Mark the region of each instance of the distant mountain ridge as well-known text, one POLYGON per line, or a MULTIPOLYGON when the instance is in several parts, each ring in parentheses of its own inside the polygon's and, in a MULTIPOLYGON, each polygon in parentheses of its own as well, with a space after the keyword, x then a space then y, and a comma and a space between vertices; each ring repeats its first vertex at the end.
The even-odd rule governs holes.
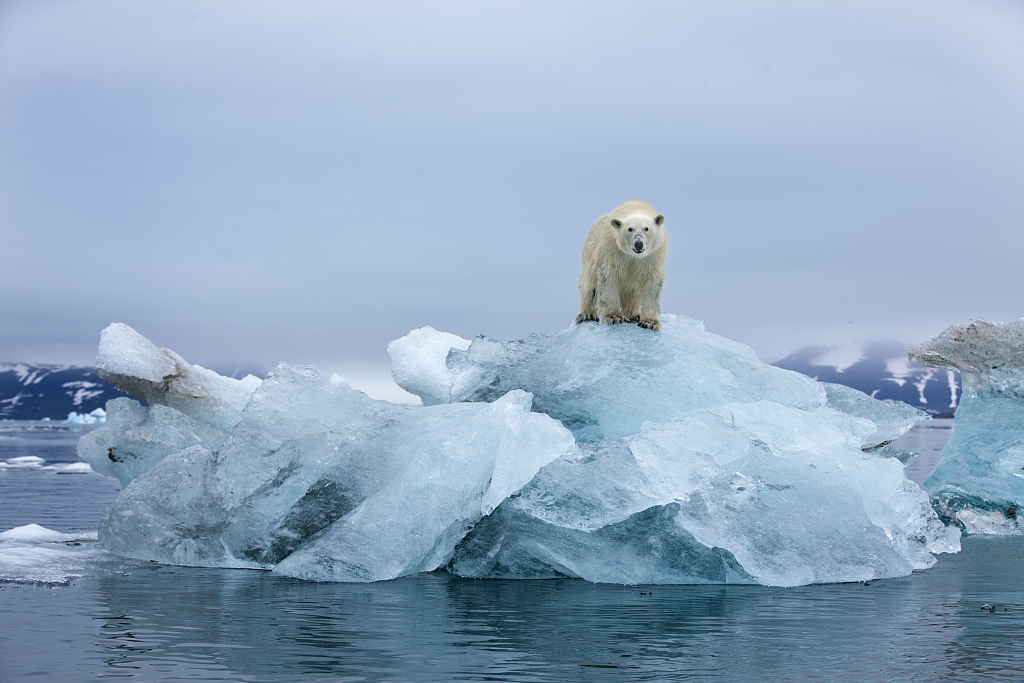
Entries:
POLYGON ((796 371, 821 381, 837 383, 855 388, 876 398, 903 401, 933 415, 951 415, 957 407, 961 393, 960 373, 930 368, 912 363, 908 359, 908 346, 893 342, 869 342, 838 347, 807 346, 772 364, 776 366, 796 371))
POLYGON ((109 399, 128 395, 119 391, 97 375, 95 368, 64 365, 12 363, 0 365, 0 419, 18 420, 65 419, 70 412, 87 413, 97 408, 102 408, 109 399))
MULTIPOLYGON (((841 347, 807 346, 772 364, 778 367, 793 370, 819 380, 850 386, 880 399, 900 400, 934 415, 952 414, 960 397, 960 374, 912 364, 907 358, 907 347, 896 342, 858 344, 841 347)), ((65 419, 70 412, 87 413, 104 406, 109 399, 127 395, 100 378, 93 367, 44 364, 10 363, 0 365, 0 419, 16 420, 65 419)), ((265 377, 256 367, 230 368, 228 376, 240 377, 250 373, 265 377)))
MULTIPOLYGON (((50 364, 14 363, 0 363, 0 420, 65 420, 72 411, 81 414, 89 413, 98 408, 103 408, 108 400, 129 395, 118 390, 99 377, 94 367, 50 364)), ((238 379, 250 373, 264 378, 267 373, 254 366, 240 365, 236 367, 214 369, 220 374, 238 379)))

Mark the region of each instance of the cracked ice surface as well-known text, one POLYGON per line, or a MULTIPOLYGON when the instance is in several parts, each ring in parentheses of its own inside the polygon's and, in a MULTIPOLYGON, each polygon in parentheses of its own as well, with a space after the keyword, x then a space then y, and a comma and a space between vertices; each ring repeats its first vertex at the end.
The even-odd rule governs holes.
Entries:
MULTIPOLYGON (((886 445, 923 416, 917 411, 763 364, 748 347, 707 333, 697 321, 666 315, 662 332, 590 323, 504 345, 481 337, 471 342, 424 327, 389 345, 395 380, 433 405, 411 408, 374 400, 313 368, 281 365, 251 394, 229 428, 171 392, 152 394, 146 415, 112 405, 102 455, 144 451, 144 442, 172 451, 132 478, 101 522, 99 541, 120 555, 186 565, 264 568, 312 580, 373 581, 442 567, 472 577, 533 578, 567 576, 614 583, 754 583, 792 585, 898 576, 933 564, 933 553, 959 550, 959 529, 943 527, 921 488, 904 478, 901 455, 886 445), (178 405, 172 415, 160 409, 162 400, 178 405), (202 428, 220 429, 208 439, 202 428)), ((123 335, 134 349, 149 349, 135 364, 147 373, 168 352, 123 335)))
POLYGON ((969 533, 998 534, 1021 534, 1024 528, 1017 513, 1024 505, 1024 319, 1009 323, 991 322, 979 319, 967 325, 953 325, 935 338, 911 348, 911 361, 941 369, 960 371, 963 387, 961 402, 956 411, 953 436, 942 452, 933 472, 925 484, 931 493, 933 502, 943 515, 956 520, 969 533))

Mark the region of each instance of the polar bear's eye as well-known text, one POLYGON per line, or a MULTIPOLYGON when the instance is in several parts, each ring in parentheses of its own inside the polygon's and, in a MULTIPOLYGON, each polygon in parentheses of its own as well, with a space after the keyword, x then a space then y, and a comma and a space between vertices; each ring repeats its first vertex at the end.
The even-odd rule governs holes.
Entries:
POLYGON ((649 231, 649 227, 644 227, 644 232, 648 232, 649 231))
POLYGON ((631 227, 629 227, 628 230, 628 232, 632 232, 635 230, 631 227))

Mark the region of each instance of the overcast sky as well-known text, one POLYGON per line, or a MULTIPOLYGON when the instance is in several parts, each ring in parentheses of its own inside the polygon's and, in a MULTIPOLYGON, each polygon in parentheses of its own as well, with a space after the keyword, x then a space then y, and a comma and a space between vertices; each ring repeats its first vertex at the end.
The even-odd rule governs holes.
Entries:
POLYGON ((710 331, 750 344, 763 358, 774 359, 802 346, 874 339, 920 342, 969 317, 1011 321, 1024 316, 1024 7, 1020 0, 793 2, 305 2, 0 0, 0 361, 91 363, 101 328, 116 320, 205 366, 313 364, 351 376, 386 363, 386 343, 419 326, 508 340, 568 327, 577 311, 580 250, 592 220, 630 197, 642 197, 665 215, 671 243, 663 310, 702 319, 710 331))

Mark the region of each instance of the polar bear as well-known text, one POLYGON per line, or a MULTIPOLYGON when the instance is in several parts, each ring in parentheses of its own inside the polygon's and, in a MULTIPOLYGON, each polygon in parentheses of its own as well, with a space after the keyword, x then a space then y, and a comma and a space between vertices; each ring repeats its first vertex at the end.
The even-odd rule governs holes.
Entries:
POLYGON ((581 304, 575 324, 587 321, 599 321, 606 324, 637 323, 641 328, 661 330, 661 298, 664 281, 667 252, 667 238, 664 226, 664 216, 655 212, 651 205, 641 199, 631 199, 621 204, 611 212, 597 219, 586 238, 582 254, 583 269, 579 281, 581 304))

